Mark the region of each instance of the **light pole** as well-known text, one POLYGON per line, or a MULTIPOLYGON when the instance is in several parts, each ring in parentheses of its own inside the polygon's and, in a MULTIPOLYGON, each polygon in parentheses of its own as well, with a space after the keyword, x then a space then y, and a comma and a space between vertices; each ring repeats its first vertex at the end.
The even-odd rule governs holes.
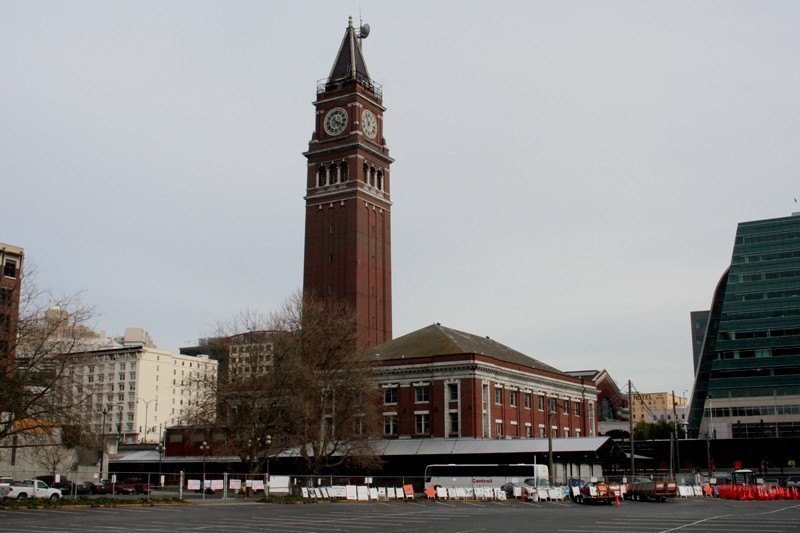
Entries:
POLYGON ((255 468, 254 467, 258 461, 258 450, 259 440, 258 438, 254 439, 250 438, 248 442, 247 468, 248 472, 245 480, 244 491, 245 497, 249 499, 251 492, 251 487, 247 487, 247 483, 250 475, 254 473, 255 468))
POLYGON ((105 430, 106 416, 113 408, 110 404, 102 410, 102 422, 100 434, 101 446, 100 468, 98 482, 102 482, 103 478, 103 467, 105 452, 105 430))
POLYGON ((164 444, 159 443, 156 448, 159 454, 159 483, 162 490, 164 486, 163 482, 162 469, 162 461, 165 450, 164 444))
POLYGON ((271 435, 267 435, 264 442, 266 449, 266 478, 267 485, 265 491, 267 498, 269 495, 270 485, 269 462, 270 457, 269 454, 269 449, 271 445, 272 441, 271 435))
POLYGON ((210 448, 207 442, 203 441, 200 447, 201 451, 203 454, 203 471, 201 493, 202 491, 202 499, 205 500, 206 484, 206 460, 207 454, 210 448))
POLYGON ((548 427, 547 431, 548 439, 548 472, 549 470, 548 482, 551 487, 555 485, 553 450, 552 419, 555 413, 553 411, 553 404, 554 400, 552 398, 546 397, 547 405, 547 423, 548 427))
POLYGON ((149 420, 148 416, 149 404, 155 401, 156 403, 156 409, 157 407, 157 399, 155 398, 150 400, 146 400, 138 396, 137 401, 144 401, 146 408, 145 412, 144 427, 144 433, 143 442, 147 443, 148 427, 148 420, 149 420))
POLYGON ((707 395, 709 414, 709 423, 707 431, 707 457, 709 474, 709 478, 713 477, 711 455, 711 433, 713 429, 713 416, 712 395, 707 395))

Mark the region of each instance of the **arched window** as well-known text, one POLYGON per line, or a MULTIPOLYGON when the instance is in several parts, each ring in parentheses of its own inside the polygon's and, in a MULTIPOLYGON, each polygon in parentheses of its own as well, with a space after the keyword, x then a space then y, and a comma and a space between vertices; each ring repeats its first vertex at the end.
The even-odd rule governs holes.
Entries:
POLYGON ((341 182, 344 182, 343 183, 348 181, 348 165, 346 161, 343 161, 340 166, 340 172, 341 182))
POLYGON ((369 167, 366 161, 363 165, 363 172, 364 178, 363 178, 365 183, 368 183, 369 177, 369 167))
POLYGON ((374 167, 370 167, 369 176, 369 185, 374 187, 375 185, 375 177, 376 171, 374 167))
POLYGON ((376 185, 379 190, 383 190, 383 175, 382 171, 378 171, 377 174, 377 181, 376 185))
POLYGON ((321 164, 317 171, 317 187, 321 187, 325 185, 326 175, 327 173, 325 167, 321 164))
POLYGON ((334 163, 330 165, 329 170, 329 184, 333 184, 338 183, 338 166, 334 163))

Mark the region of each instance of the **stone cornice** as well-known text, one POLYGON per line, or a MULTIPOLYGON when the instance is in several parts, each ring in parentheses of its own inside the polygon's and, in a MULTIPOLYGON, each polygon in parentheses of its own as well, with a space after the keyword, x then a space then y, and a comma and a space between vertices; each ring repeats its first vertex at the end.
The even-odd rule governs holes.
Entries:
POLYGON ((343 101, 352 100, 354 95, 368 102, 384 112, 386 111, 386 108, 380 103, 359 92, 355 93, 349 93, 330 98, 319 99, 312 104, 317 107, 332 103, 337 104, 343 101))
POLYGON ((306 207, 315 207, 333 202, 349 200, 364 201, 381 209, 389 210, 392 204, 390 200, 372 192, 367 188, 361 186, 356 188, 345 188, 308 194, 304 198, 306 201, 306 207))
POLYGON ((551 392, 560 396, 568 396, 575 400, 584 398, 592 400, 591 387, 560 380, 556 378, 512 370, 482 362, 466 361, 429 364, 375 367, 375 375, 378 381, 401 381, 427 379, 444 379, 452 376, 448 375, 461 373, 463 378, 488 379, 495 381, 502 381, 522 389, 529 389, 533 392, 542 391, 551 392))
POLYGON ((395 160, 389 156, 382 153, 360 142, 355 142, 341 145, 337 145, 318 150, 309 150, 301 154, 308 158, 320 156, 328 156, 343 152, 357 150, 362 150, 366 152, 388 164, 392 164, 395 160))

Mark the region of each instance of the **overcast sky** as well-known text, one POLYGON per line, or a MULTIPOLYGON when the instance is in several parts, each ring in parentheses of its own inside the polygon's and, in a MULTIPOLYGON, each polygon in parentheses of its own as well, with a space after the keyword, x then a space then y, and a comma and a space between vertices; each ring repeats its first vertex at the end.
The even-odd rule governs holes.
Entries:
POLYGON ((737 222, 791 215, 800 192, 800 3, 760 1, 496 2, 73 1, 0 0, 0 159, 2 210, 0 241, 21 246, 39 272, 39 284, 65 295, 84 290, 83 300, 98 309, 95 327, 117 335, 127 327, 147 328, 161 349, 175 350, 209 334, 214 323, 247 308, 270 311, 302 285, 305 151, 313 129, 316 80, 327 77, 351 14, 372 26, 363 50, 372 77, 384 85, 385 133, 392 156, 394 335, 399 336, 434 323, 492 338, 562 370, 606 368, 622 388, 629 378, 641 392, 691 389, 693 383, 689 312, 708 308, 717 281, 730 261, 737 222))

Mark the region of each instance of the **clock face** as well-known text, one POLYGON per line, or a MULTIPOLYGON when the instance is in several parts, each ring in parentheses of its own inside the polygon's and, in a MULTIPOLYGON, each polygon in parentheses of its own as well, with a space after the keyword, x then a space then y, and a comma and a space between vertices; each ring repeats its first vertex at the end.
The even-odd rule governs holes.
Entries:
POLYGON ((346 111, 342 108, 335 108, 328 112, 324 122, 324 126, 325 130, 328 134, 333 136, 338 135, 344 131, 348 121, 348 116, 346 111))
POLYGON ((364 110, 362 114, 362 125, 364 133, 370 138, 373 139, 376 137, 378 129, 377 120, 376 116, 372 112, 368 110, 364 110))

